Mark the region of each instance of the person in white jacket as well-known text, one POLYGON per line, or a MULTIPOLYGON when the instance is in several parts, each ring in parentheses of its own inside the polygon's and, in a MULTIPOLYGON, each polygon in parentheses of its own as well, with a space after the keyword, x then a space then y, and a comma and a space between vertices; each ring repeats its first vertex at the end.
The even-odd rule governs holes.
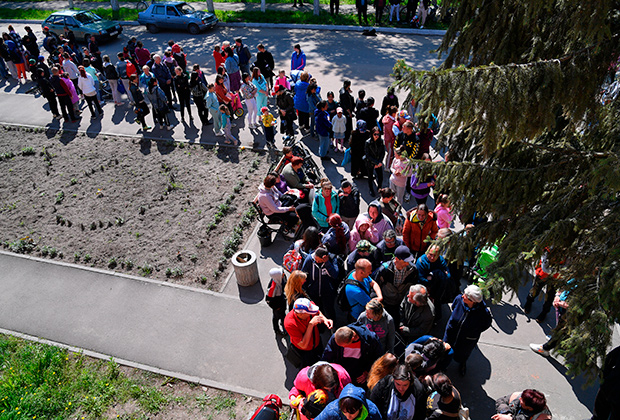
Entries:
POLYGON ((346 116, 343 115, 343 109, 339 106, 336 111, 336 115, 333 116, 331 121, 332 125, 333 137, 334 135, 333 146, 337 151, 344 152, 344 141, 346 129, 346 116))
POLYGON ((71 60, 70 56, 66 51, 63 55, 64 59, 62 65, 63 71, 67 73, 70 79, 74 85, 77 92, 78 88, 78 81, 79 73, 78 68, 75 63, 71 60))
POLYGON ((96 109, 99 115, 99 117, 103 116, 103 111, 101 107, 97 98, 97 91, 94 80, 91 75, 86 72, 84 66, 79 66, 78 69, 79 70, 78 85, 79 89, 81 90, 88 105, 91 115, 91 119, 98 118, 95 114, 95 110, 93 108, 93 104, 96 109))

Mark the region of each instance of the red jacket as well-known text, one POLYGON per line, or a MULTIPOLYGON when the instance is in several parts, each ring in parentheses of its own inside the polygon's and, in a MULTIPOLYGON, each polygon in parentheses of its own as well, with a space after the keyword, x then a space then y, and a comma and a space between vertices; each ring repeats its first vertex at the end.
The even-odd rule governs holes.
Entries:
POLYGON ((407 213, 407 217, 403 229, 403 238, 405 245, 409 248, 412 253, 417 253, 425 252, 429 245, 429 243, 424 243, 425 239, 430 236, 431 239, 435 239, 438 231, 439 230, 436 221, 436 217, 433 211, 429 211, 423 224, 417 220, 417 213, 415 208, 407 213))

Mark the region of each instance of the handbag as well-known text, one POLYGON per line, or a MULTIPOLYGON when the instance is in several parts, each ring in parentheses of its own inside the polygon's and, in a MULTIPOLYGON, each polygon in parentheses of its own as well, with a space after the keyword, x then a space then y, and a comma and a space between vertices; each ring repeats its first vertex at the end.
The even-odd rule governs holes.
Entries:
POLYGON ((302 357, 298 350, 295 346, 290 343, 289 343, 287 348, 286 359, 296 368, 300 368, 302 363, 302 357))

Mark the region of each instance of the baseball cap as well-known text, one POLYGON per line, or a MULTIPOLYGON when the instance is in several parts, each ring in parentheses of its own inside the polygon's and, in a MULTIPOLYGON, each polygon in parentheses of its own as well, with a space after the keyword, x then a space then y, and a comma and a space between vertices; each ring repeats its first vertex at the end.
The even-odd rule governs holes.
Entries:
POLYGON ((314 315, 319 313, 319 307, 307 298, 300 298, 295 301, 293 310, 297 313, 302 314, 307 314, 314 315))
POLYGON ((409 120, 410 118, 406 110, 401 110, 400 112, 399 110, 398 116, 399 118, 403 118, 409 120))
POLYGON ((336 111, 338 112, 336 113, 341 113, 343 112, 343 108, 341 107, 337 107, 336 111))
POLYGON ((395 251, 394 256, 399 259, 409 263, 413 263, 414 262, 414 258, 410 252, 409 248, 404 245, 400 245, 402 246, 397 247, 395 251))
POLYGON ((356 248, 359 251, 367 252, 370 251, 372 245, 371 244, 368 240, 361 240, 357 243, 356 248))
POLYGON ((262 107, 261 110, 262 114, 263 113, 268 111, 268 108, 266 107, 262 107))
POLYGON ((44 26, 43 30, 44 29, 45 30, 49 30, 49 27, 48 26, 44 26))

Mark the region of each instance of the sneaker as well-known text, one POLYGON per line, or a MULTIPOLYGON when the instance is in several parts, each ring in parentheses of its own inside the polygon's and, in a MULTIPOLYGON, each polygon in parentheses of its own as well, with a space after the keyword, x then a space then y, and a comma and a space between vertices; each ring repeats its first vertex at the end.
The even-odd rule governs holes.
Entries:
POLYGON ((144 131, 149 130, 152 128, 153 127, 151 127, 147 125, 143 126, 142 128, 144 131))
POLYGON ((295 237, 295 232, 287 230, 284 230, 283 233, 283 235, 285 238, 292 239, 295 237))
POLYGON ((172 126, 168 125, 167 127, 167 131, 168 129, 169 131, 172 130, 172 126))
POLYGON ((161 123, 159 126, 160 129, 163 129, 164 127, 163 123, 162 125, 161 123))
POLYGON ((536 344, 531 343, 529 346, 530 346, 530 349, 536 353, 545 357, 549 357, 550 356, 550 352, 546 350, 544 350, 542 345, 536 344))
POLYGON ((225 134, 221 131, 214 134, 217 136, 224 136, 225 134))

